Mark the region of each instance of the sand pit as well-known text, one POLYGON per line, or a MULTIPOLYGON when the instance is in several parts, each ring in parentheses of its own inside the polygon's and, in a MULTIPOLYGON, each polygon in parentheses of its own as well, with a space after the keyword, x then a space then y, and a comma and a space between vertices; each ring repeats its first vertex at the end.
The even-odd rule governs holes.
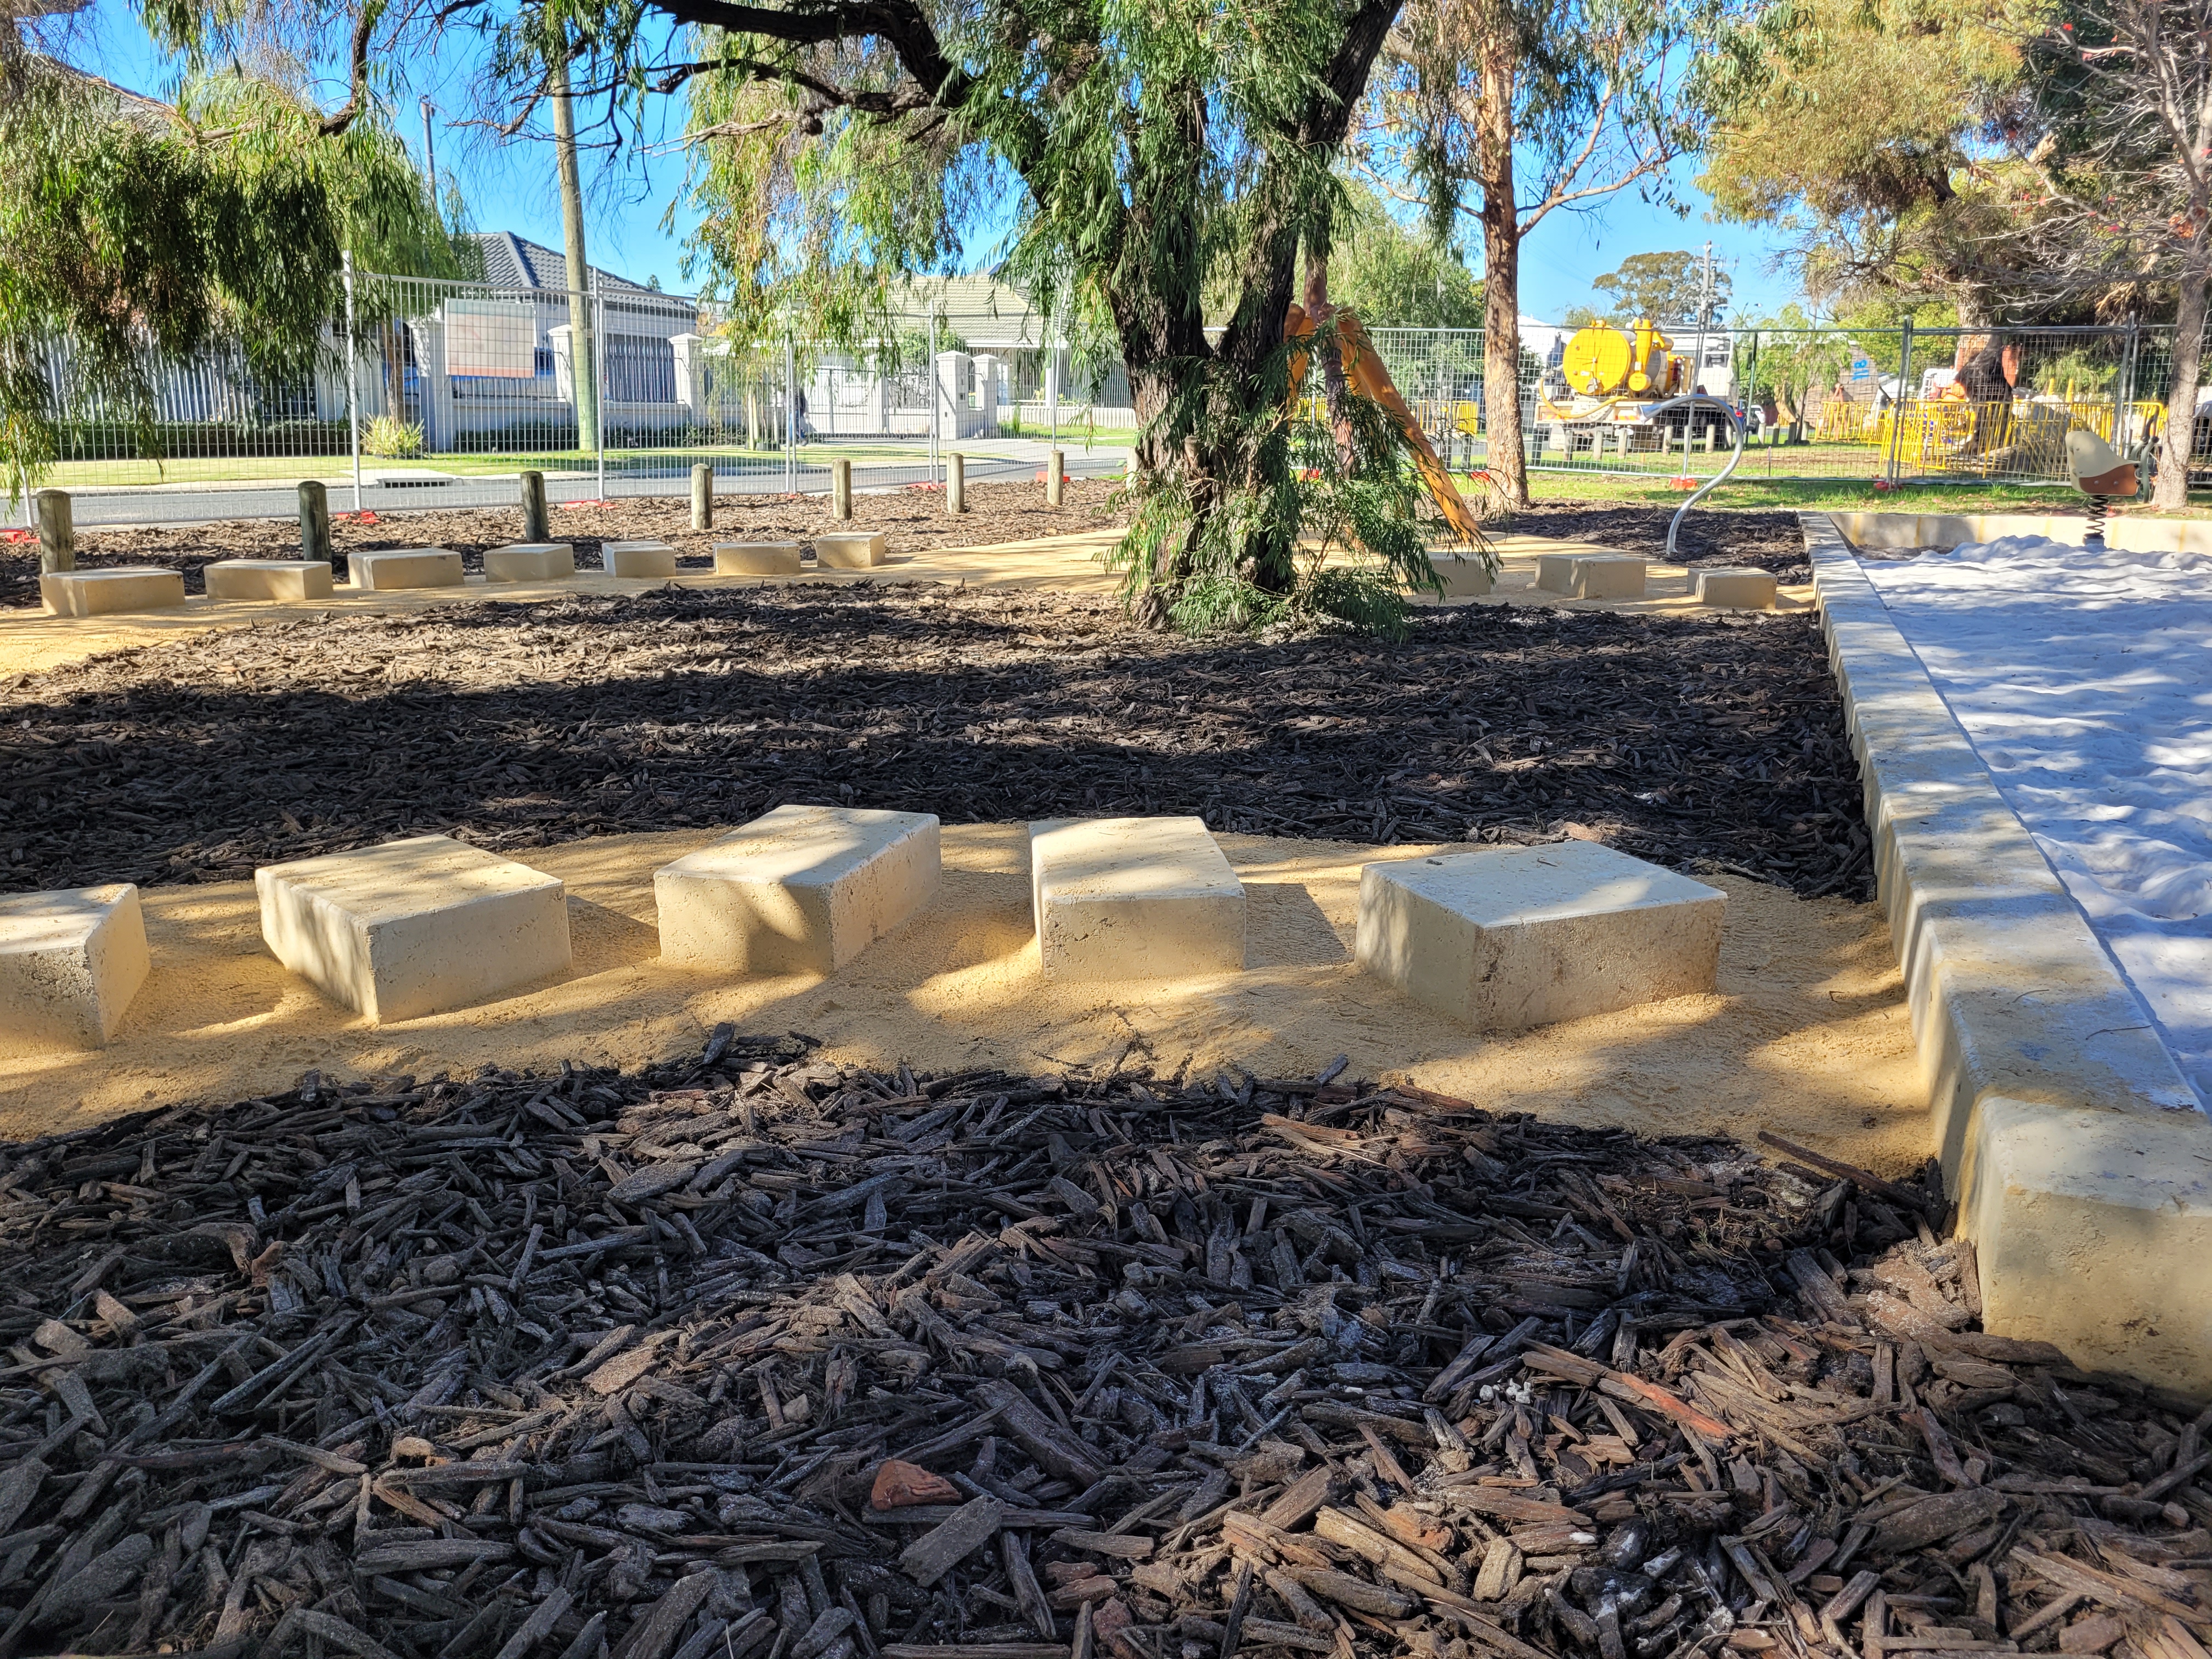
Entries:
POLYGON ((736 981, 665 969, 658 963, 652 871, 719 833, 712 829, 598 838, 529 851, 526 861, 568 881, 575 960, 573 977, 475 1009, 372 1029, 286 973, 261 945, 251 882, 151 889, 143 896, 154 969, 110 1048, 88 1055, 34 1055, 0 1048, 0 1135, 24 1139, 158 1103, 233 1100, 290 1087, 310 1068, 338 1079, 557 1065, 562 1059, 628 1066, 696 1048, 720 1021, 748 1032, 804 1031, 823 1040, 831 1060, 946 1071, 983 1066, 1044 1072, 1249 1068, 1261 1075, 1309 1075, 1342 1053, 1353 1075, 1414 1083, 1485 1105, 1658 1133, 1723 1132, 1747 1139, 1765 1127, 1884 1172, 1916 1168, 1929 1153, 1928 1118, 1894 956, 1879 910, 1839 899, 1802 900, 1775 886, 1717 874, 1731 901, 1717 991, 1489 1041, 1447 1024, 1352 964, 1359 865, 1424 851, 1224 835, 1219 841, 1247 885, 1252 963, 1246 974, 1116 986, 1046 985, 1030 933, 1025 833, 1018 824, 946 827, 942 890, 936 908, 836 975, 736 981))

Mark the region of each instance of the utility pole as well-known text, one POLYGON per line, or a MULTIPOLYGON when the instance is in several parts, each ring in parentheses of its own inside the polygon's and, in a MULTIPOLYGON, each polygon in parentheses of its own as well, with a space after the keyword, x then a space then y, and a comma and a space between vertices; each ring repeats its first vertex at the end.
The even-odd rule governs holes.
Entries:
POLYGON ((1691 389, 1695 391, 1702 382, 1705 365, 1705 348, 1706 333, 1711 319, 1712 286, 1712 246, 1709 240, 1704 246, 1691 389))
POLYGON ((593 319, 587 289, 590 285, 573 104, 565 47, 549 65, 547 85, 552 102, 562 220, 570 329, 570 359, 579 449, 594 453, 599 447, 599 391, 593 319))
POLYGON ((434 105, 425 94, 419 99, 424 148, 424 174, 428 185, 434 212, 437 207, 438 194, 434 161, 433 131, 434 105))

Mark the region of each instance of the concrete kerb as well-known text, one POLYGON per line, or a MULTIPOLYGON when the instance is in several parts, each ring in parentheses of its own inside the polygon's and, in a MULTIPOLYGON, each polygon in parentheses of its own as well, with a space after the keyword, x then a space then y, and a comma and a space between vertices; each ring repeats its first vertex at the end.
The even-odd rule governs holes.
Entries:
MULTIPOLYGON (((1984 544, 2005 537, 2039 536, 2078 544, 2086 530, 2086 519, 2080 514, 1919 514, 1893 512, 1838 512, 1828 515, 1835 528, 1855 546, 1884 550, 1984 544)), ((2115 550, 2212 554, 2212 520, 2149 519, 2123 514, 2112 519, 2106 531, 2107 545, 2115 550)))
POLYGON ((2131 991, 1996 787, 1832 522, 1812 513, 1802 516, 1826 638, 1861 768, 1879 892, 1897 943, 1942 1166, 1980 1260, 1985 1327, 2002 1334, 2052 1341, 2083 1366, 2118 1368, 2191 1393, 2212 1394, 2212 1127, 2131 991))

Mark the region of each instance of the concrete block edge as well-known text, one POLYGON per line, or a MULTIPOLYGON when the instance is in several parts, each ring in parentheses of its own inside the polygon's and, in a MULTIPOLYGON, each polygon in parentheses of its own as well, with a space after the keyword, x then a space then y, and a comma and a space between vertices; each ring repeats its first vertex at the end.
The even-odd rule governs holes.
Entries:
POLYGON ((1986 1329, 2054 1341, 2082 1365, 2127 1370, 2166 1386, 2212 1395, 2212 1126, 2127 985, 1990 778, 1828 514, 1801 514, 1824 630, 1861 769, 1880 900, 1892 921, 1947 1182, 1980 1256, 1986 1329), (2057 982, 2029 996, 2019 975, 2023 943, 2034 951, 2035 977, 2057 982))

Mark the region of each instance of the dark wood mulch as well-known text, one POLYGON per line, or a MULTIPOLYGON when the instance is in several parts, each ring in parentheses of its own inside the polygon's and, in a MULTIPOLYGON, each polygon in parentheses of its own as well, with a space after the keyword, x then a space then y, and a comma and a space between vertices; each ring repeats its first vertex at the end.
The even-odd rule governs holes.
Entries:
MULTIPOLYGON (((851 523, 833 522, 827 497, 740 495, 717 497, 713 532, 690 531, 688 497, 624 499, 552 508, 550 535, 574 544, 580 568, 599 570, 604 541, 660 539, 677 546, 684 568, 710 569, 714 542, 746 539, 804 539, 837 530, 884 530, 892 555, 941 547, 982 545, 1084 531, 1121 522, 1111 504, 1118 480, 1070 480, 1057 511, 1043 504, 1042 483, 972 483, 966 489, 967 512, 956 518, 945 513, 943 493, 915 489, 857 495, 851 523)), ((79 568, 155 563, 183 570, 189 593, 204 592, 204 567, 230 558, 295 558, 301 555, 297 522, 274 519, 79 532, 79 568)), ((429 544, 459 551, 469 572, 481 572, 483 551, 519 540, 524 533, 520 507, 371 514, 365 521, 333 513, 332 544, 341 563, 345 554, 429 544)), ((33 543, 0 542, 0 608, 37 606, 38 550, 33 543)))
MULTIPOLYGON (((1797 513, 1782 510, 1708 510, 1701 505, 1685 516, 1676 547, 1676 562, 1692 566, 1746 566, 1766 569, 1787 582, 1810 582, 1811 572, 1797 513)), ((1584 540, 1617 550, 1656 558, 1665 556, 1667 528, 1678 506, 1631 502, 1541 502, 1515 512, 1510 523, 1498 526, 1528 534, 1584 540)))
POLYGON ((323 1082, 214 1111, 178 1107, 0 1152, 0 1334, 14 1359, 0 1398, 0 1529, 10 1544, 0 1653, 544 1659, 1657 1659, 2025 1653, 2199 1659, 2212 1632, 2198 1401, 2075 1367, 2057 1346, 1981 1332, 1982 1274, 1931 1170, 1896 1182, 1777 1140, 1778 1165, 1729 1142, 1541 1122, 1409 1087, 1269 1078, 927 1076, 818 1063, 802 1038, 743 1038, 722 1025, 701 1053, 643 1071, 323 1082))
POLYGON ((1865 896, 1870 871, 1856 772, 1815 623, 1808 616, 1662 617, 1476 606, 1422 613, 1401 647, 1343 635, 1194 641, 1139 629, 1109 598, 915 586, 683 592, 302 620, 117 653, 0 686, 0 890, 239 878, 260 864, 436 830, 505 850, 607 833, 740 823, 782 801, 822 801, 937 812, 949 822, 1008 821, 1066 814, 1199 813, 1218 830, 1383 843, 1595 837, 1680 869, 1722 866, 1814 895, 1865 896))

